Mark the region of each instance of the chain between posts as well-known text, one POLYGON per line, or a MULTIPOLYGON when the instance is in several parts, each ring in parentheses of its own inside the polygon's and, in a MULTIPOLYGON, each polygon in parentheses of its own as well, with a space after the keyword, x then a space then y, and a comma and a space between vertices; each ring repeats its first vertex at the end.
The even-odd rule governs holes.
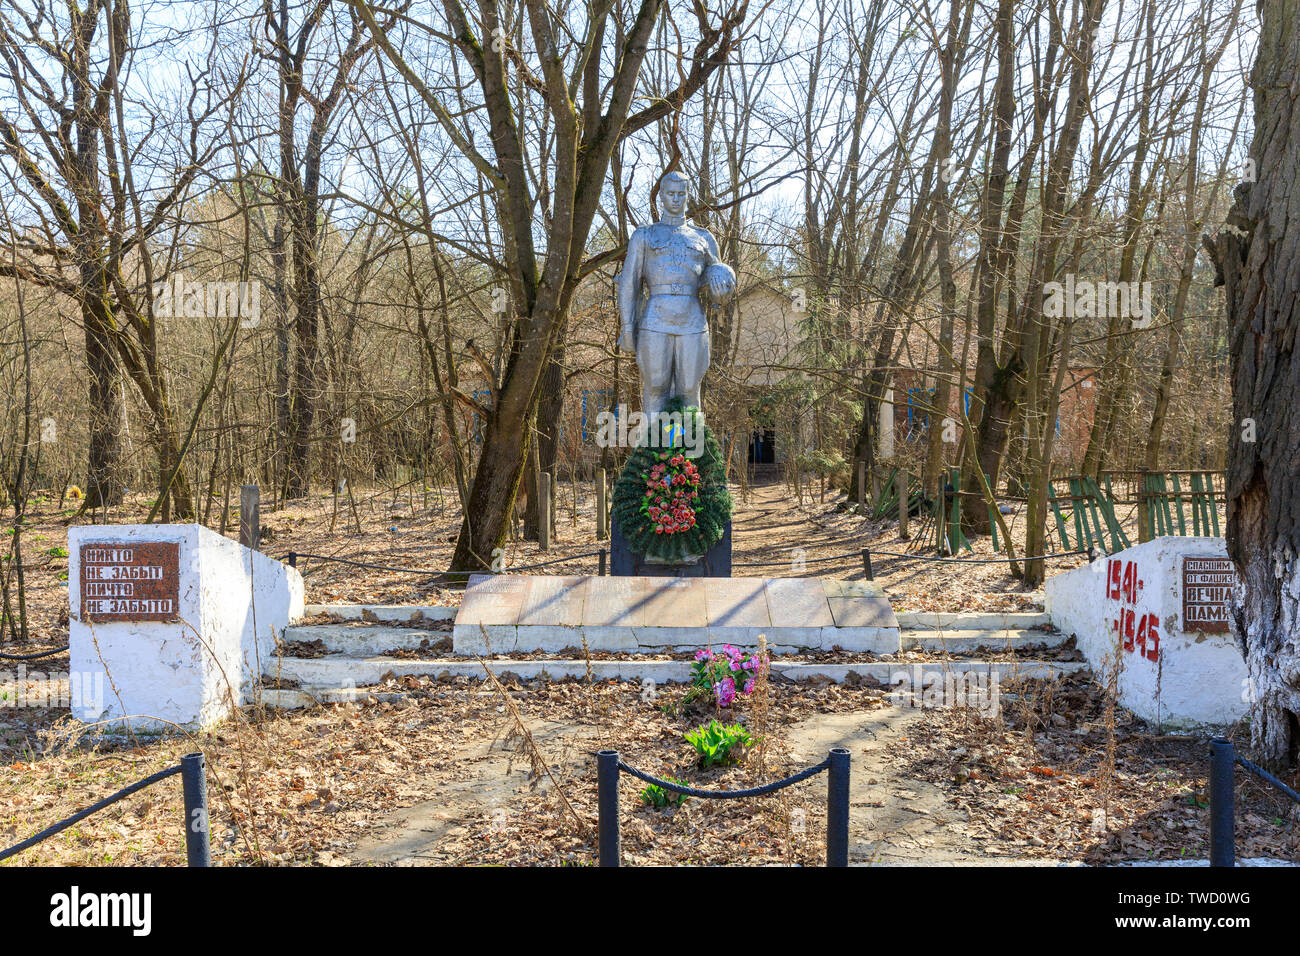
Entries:
POLYGON ((618 797, 619 775, 623 773, 671 792, 704 799, 739 799, 769 795, 826 771, 828 775, 827 850, 827 867, 846 867, 848 863, 848 845, 850 754, 847 748, 832 748, 824 761, 783 779, 756 787, 738 790, 706 790, 682 785, 650 775, 622 762, 616 749, 597 752, 599 864, 603 867, 621 866, 618 797))

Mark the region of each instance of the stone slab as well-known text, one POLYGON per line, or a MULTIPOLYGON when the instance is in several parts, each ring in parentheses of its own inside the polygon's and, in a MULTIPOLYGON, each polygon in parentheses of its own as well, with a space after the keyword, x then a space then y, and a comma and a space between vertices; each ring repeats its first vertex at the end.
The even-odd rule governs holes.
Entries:
POLYGON ((895 654, 900 649, 898 625, 888 602, 873 582, 836 582, 830 585, 816 578, 682 578, 571 576, 473 575, 454 627, 453 642, 456 654, 542 650, 554 653, 586 645, 590 651, 661 652, 668 648, 684 651, 726 644, 753 650, 762 635, 774 654, 839 647, 845 650, 895 654))
POLYGON ((841 626, 821 628, 821 647, 825 650, 839 649, 844 651, 859 652, 870 652, 880 654, 897 654, 901 649, 900 631, 896 628, 877 626, 841 626))
MULTIPOLYGON (((1000 662, 974 661, 947 661, 906 664, 885 661, 842 664, 776 660, 772 666, 774 672, 797 681, 823 677, 838 682, 858 677, 871 678, 886 687, 920 687, 951 674, 997 675, 998 682, 1025 677, 1051 678, 1088 669, 1086 662, 1022 661, 1012 670, 1000 662)), ((435 659, 351 658, 332 656, 318 659, 277 658, 267 665, 265 674, 295 680, 301 683, 301 692, 313 695, 326 688, 346 699, 342 692, 378 683, 390 671, 395 677, 431 675, 464 676, 480 680, 485 676, 480 662, 463 658, 435 659)), ((589 662, 593 678, 660 683, 689 681, 692 662, 682 660, 636 659, 615 661, 597 660, 589 662)), ((518 660, 506 658, 484 658, 494 674, 513 673, 524 679, 585 677, 589 663, 582 659, 556 660, 518 660)))
POLYGON ((896 620, 889 602, 885 598, 837 597, 826 600, 836 627, 896 627, 896 620))
POLYGON ((710 628, 764 628, 772 625, 764 579, 758 578, 708 578, 703 580, 708 617, 710 628))
POLYGON ((515 625, 458 624, 453 627, 453 645, 454 653, 467 655, 472 654, 480 655, 501 652, 512 652, 518 649, 518 632, 515 625))
POLYGON ((705 579, 689 578, 646 578, 645 602, 641 626, 645 628, 707 628, 709 621, 705 595, 705 579))
POLYGON ((800 627, 817 628, 835 625, 822 582, 818 579, 788 578, 777 578, 765 580, 765 589, 773 627, 800 627))
POLYGON ((588 582, 601 580, 584 576, 532 576, 527 578, 524 597, 515 623, 520 626, 530 625, 579 627, 583 622, 583 608, 588 582))
POLYGON ((822 579, 823 590, 827 598, 877 598, 887 600, 887 596, 881 586, 873 581, 852 581, 836 579, 822 579))
POLYGON ((305 606, 304 615, 308 617, 321 614, 326 614, 344 620, 418 623, 424 621, 451 621, 457 616, 458 606, 371 605, 309 604, 305 606))
POLYGON ((587 589, 582 620, 583 627, 618 627, 627 628, 641 625, 644 619, 644 611, 649 588, 648 579, 633 577, 607 577, 594 579, 587 589))
POLYGON ((926 612, 905 611, 897 613, 899 627, 905 629, 950 629, 967 631, 1001 629, 1027 629, 1050 624, 1050 617, 1046 613, 1034 612, 926 612))
POLYGON ((515 625, 524 601, 528 579, 521 576, 491 575, 477 575, 471 575, 455 620, 457 625, 515 625))

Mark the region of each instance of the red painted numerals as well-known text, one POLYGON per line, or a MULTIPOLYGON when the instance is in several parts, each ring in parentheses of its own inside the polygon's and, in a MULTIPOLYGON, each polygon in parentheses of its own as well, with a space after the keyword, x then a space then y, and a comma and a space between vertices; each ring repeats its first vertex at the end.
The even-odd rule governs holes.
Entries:
POLYGON ((1112 628, 1122 640, 1122 647, 1126 652, 1139 654, 1146 659, 1155 662, 1159 657, 1159 620, 1155 614, 1144 613, 1139 616, 1136 606, 1143 584, 1135 561, 1112 559, 1108 563, 1106 585, 1106 598, 1121 603, 1116 616, 1112 621, 1112 628))

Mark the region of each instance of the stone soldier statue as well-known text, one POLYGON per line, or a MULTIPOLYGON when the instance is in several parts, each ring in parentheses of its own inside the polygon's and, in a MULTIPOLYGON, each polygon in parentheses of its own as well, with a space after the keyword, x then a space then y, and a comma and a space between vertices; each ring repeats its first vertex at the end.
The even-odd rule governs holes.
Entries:
POLYGON ((711 233, 685 220, 688 186, 686 176, 674 171, 664 176, 660 186, 661 217, 656 223, 636 229, 630 241, 618 284, 618 301, 621 324, 620 349, 635 353, 643 384, 643 413, 661 412, 672 397, 681 396, 686 406, 700 406, 700 385, 710 363, 710 334, 701 297, 710 305, 722 304, 735 293, 736 279, 733 269, 720 261, 717 244, 711 233))

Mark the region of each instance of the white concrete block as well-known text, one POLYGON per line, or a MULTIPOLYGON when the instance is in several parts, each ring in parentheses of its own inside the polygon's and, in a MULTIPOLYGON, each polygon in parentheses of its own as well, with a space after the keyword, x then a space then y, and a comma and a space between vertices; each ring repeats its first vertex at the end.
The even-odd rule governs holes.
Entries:
POLYGON ((81 721, 142 730, 167 729, 177 725, 190 729, 213 724, 244 703, 260 680, 264 664, 273 657, 275 638, 304 611, 304 586, 299 572, 197 524, 183 525, 92 525, 69 528, 69 566, 70 652, 72 673, 105 683, 103 699, 74 701, 73 712, 81 721), (177 547, 176 609, 166 620, 92 620, 82 613, 82 545, 107 545, 125 554, 140 545, 165 544, 177 547))
POLYGON ((517 628, 512 624, 493 624, 485 625, 456 623, 453 629, 453 647, 455 653, 467 655, 475 654, 480 655, 516 651, 518 642, 517 628))
POLYGON ((881 654, 896 654, 902 649, 899 628, 864 626, 841 626, 839 627, 824 627, 821 632, 820 645, 824 650, 830 650, 837 646, 845 651, 858 652, 869 652, 881 654))
POLYGON ((1100 681, 1106 682, 1112 660, 1119 658, 1118 691, 1121 703, 1143 718, 1159 725, 1178 728, 1229 725, 1247 713, 1246 668, 1233 634, 1189 630, 1182 618, 1183 603, 1182 564, 1186 557, 1227 557, 1223 538, 1193 537, 1161 537, 1046 580, 1046 603, 1053 622, 1063 633, 1076 635, 1078 647, 1092 665, 1100 681), (1150 636, 1153 622, 1156 628, 1154 640, 1150 636))

